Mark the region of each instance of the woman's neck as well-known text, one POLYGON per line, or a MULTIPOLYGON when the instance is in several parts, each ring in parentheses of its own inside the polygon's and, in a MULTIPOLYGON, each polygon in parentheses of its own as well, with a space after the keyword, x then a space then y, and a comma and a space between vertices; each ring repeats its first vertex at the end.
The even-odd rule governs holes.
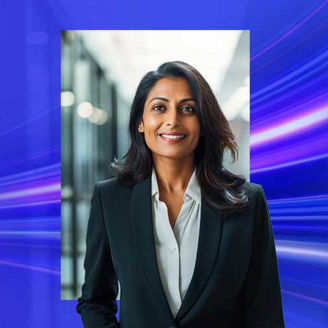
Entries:
POLYGON ((194 161, 193 156, 182 160, 174 160, 167 158, 157 158, 156 155, 153 159, 156 175, 160 192, 169 193, 180 193, 185 191, 189 182, 191 177, 194 170, 194 161))

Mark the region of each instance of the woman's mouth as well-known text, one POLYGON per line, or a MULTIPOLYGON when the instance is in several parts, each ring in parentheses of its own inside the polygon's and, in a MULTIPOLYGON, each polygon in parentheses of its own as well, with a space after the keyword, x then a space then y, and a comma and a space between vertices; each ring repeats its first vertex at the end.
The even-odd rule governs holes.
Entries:
POLYGON ((163 141, 164 140, 170 142, 178 142, 185 138, 187 136, 184 134, 168 134, 163 133, 159 134, 159 135, 163 141))

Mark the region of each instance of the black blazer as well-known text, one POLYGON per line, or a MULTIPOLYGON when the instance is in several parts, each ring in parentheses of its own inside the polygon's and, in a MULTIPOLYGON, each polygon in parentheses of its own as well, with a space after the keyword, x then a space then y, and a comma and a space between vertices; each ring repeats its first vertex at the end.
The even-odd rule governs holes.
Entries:
POLYGON ((163 290, 157 265, 152 226, 151 187, 151 176, 132 187, 124 187, 119 185, 116 178, 96 183, 93 197, 87 235, 87 247, 85 261, 85 281, 82 288, 82 296, 78 299, 77 312, 81 314, 84 327, 89 328, 105 327, 110 328, 168 328, 172 327, 191 328, 231 328, 283 328, 284 324, 280 287, 273 233, 264 191, 260 185, 246 182, 246 187, 251 203, 241 211, 212 211, 202 197, 200 231, 196 263, 191 282, 176 318, 172 315, 163 290), (120 323, 116 318, 117 306, 118 280, 121 288, 120 301, 120 323))

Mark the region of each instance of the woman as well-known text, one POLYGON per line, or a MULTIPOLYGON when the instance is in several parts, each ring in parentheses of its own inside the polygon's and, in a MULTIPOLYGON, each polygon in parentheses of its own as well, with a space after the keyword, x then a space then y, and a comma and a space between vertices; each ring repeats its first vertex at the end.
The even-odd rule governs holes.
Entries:
POLYGON ((94 192, 87 236, 87 249, 85 261, 86 276, 77 310, 82 316, 84 327, 158 328, 181 327, 192 328, 221 327, 279 328, 284 326, 277 262, 271 224, 265 195, 261 185, 250 183, 222 168, 223 150, 229 148, 235 160, 237 153, 237 147, 228 123, 220 109, 215 97, 208 84, 197 70, 184 62, 169 62, 146 74, 138 86, 132 107, 129 126, 131 138, 131 145, 123 164, 114 163, 112 167, 118 177, 97 183, 94 192), (120 323, 116 318, 117 306, 118 280, 121 288, 120 301, 120 323))

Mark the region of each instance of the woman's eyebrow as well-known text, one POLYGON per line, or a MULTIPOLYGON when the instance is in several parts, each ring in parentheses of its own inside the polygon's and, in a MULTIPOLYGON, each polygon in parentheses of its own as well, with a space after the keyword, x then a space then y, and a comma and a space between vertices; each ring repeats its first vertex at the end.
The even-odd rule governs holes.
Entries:
MULTIPOLYGON (((166 102, 170 102, 169 101, 167 98, 163 97, 156 97, 152 98, 149 102, 150 103, 155 100, 160 99, 158 100, 162 100, 166 102)), ((195 99, 193 98, 184 98, 180 100, 179 103, 179 104, 187 101, 194 101, 195 103, 195 99)))
POLYGON ((162 100, 168 102, 170 101, 166 98, 164 97, 155 97, 153 98, 149 101, 149 103, 152 102, 152 101, 157 99, 162 100))
POLYGON ((193 98, 186 98, 182 99, 178 102, 181 103, 188 101, 194 101, 195 103, 195 99, 193 98))

